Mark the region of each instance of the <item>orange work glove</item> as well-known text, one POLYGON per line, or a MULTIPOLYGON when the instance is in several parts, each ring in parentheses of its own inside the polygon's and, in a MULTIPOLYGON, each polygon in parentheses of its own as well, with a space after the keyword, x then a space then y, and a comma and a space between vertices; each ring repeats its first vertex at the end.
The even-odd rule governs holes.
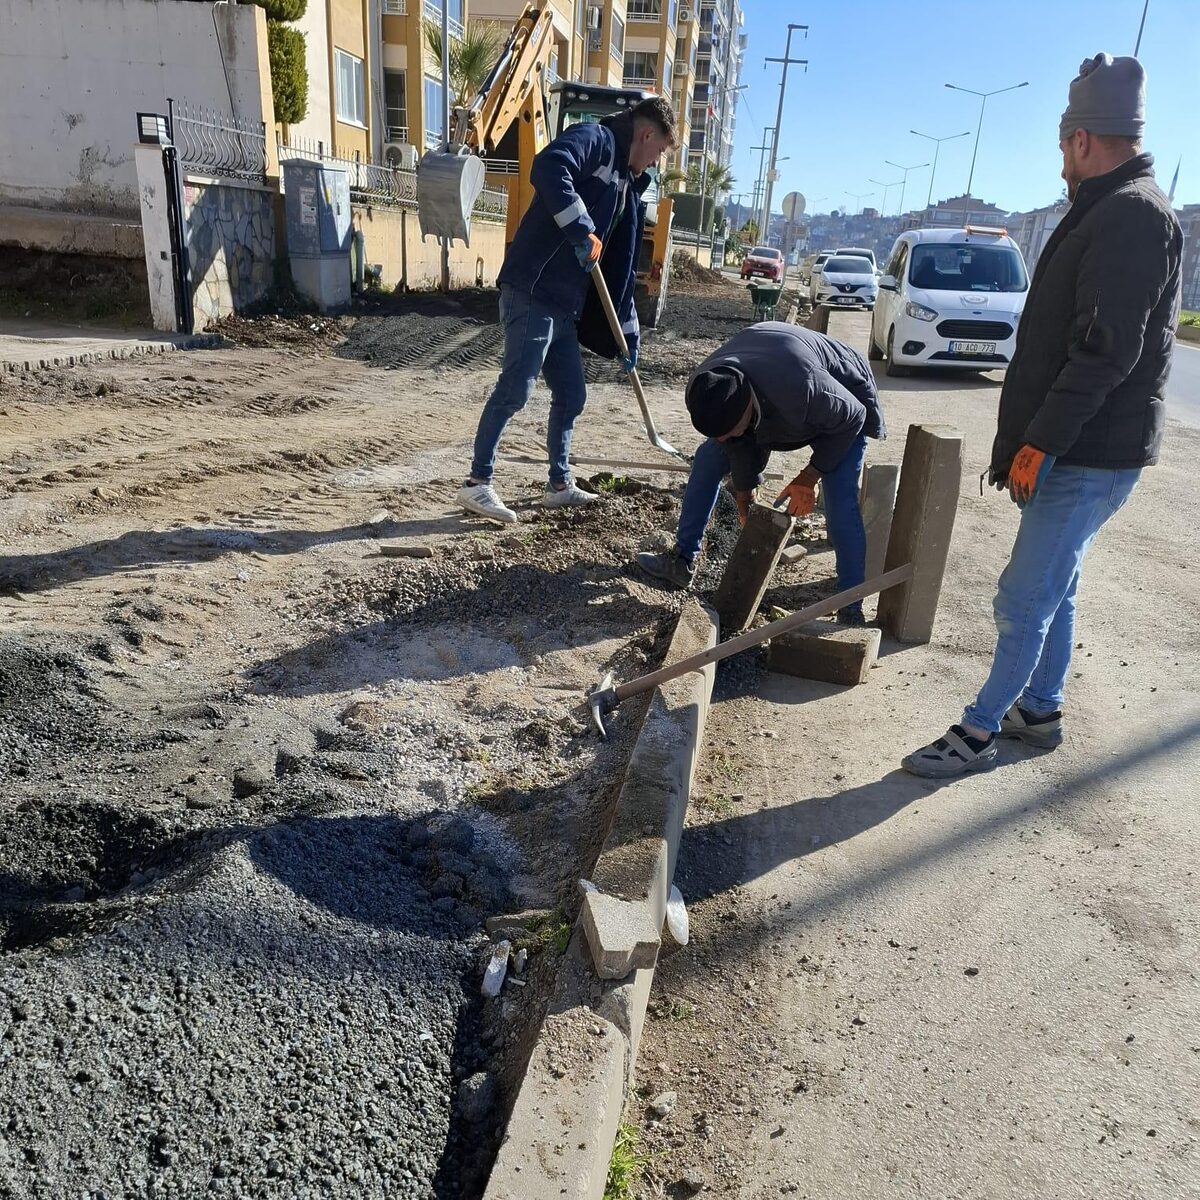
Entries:
POLYGON ((588 233, 586 241, 575 247, 575 254, 581 266, 589 274, 600 260, 603 248, 601 240, 593 233, 588 233))
POLYGON ((786 486, 775 500, 775 507, 779 507, 783 501, 787 499, 787 512, 793 517, 802 517, 811 514, 814 510, 816 502, 816 483, 802 472, 786 486))
POLYGON ((1055 461, 1054 457, 1026 443, 1017 453, 1008 471, 1008 487, 1011 499, 1021 507, 1031 501, 1051 469, 1055 461))
POLYGON ((751 504, 755 501, 757 491, 753 490, 747 491, 739 491, 735 493, 735 499, 737 506, 739 525, 744 527, 748 519, 751 504))

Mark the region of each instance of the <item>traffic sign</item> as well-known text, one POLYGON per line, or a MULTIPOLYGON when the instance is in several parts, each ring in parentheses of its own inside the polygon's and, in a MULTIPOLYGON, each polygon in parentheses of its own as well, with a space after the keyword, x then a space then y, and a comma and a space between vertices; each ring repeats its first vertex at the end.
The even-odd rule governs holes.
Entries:
POLYGON ((782 213, 789 222, 797 222, 806 210, 806 200, 803 194, 798 192, 790 192, 784 198, 782 204, 782 213))

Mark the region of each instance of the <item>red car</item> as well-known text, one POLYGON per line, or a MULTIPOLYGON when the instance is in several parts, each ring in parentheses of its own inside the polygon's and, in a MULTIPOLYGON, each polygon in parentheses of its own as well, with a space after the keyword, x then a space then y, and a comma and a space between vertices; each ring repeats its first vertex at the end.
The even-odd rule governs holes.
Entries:
POLYGON ((755 247, 746 256, 741 267, 741 279, 745 280, 754 276, 762 276, 774 281, 782 280, 784 272, 784 262, 782 252, 777 249, 766 247, 755 247))

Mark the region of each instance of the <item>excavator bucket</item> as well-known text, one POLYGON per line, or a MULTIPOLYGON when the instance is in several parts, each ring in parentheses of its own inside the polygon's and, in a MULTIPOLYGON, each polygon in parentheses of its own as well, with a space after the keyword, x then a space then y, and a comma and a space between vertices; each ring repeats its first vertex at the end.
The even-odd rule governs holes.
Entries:
POLYGON ((427 151, 420 160, 417 170, 418 215, 422 237, 433 235, 439 238, 459 239, 468 244, 472 211, 484 187, 485 169, 482 159, 464 148, 427 151))

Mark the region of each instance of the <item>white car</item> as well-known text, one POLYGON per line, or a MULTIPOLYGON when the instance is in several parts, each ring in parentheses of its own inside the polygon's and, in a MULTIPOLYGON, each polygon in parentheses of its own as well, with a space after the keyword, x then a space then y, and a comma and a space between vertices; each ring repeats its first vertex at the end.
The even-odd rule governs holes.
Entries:
POLYGON ((840 256, 848 255, 869 258, 872 270, 878 269, 875 257, 874 251, 868 248, 858 247, 840 247, 834 251, 834 254, 840 256))
POLYGON ((875 271, 872 262, 863 256, 835 254, 826 261, 820 274, 813 274, 810 293, 813 304, 823 304, 841 307, 860 306, 873 309, 877 299, 878 287, 875 271))
POLYGON ((960 229, 917 229, 899 235, 879 283, 869 342, 869 358, 878 361, 886 356, 888 376, 906 375, 914 367, 990 370, 1006 368, 1014 353, 1017 327, 1028 294, 1029 279, 1020 250, 1002 228, 970 226, 960 229))

